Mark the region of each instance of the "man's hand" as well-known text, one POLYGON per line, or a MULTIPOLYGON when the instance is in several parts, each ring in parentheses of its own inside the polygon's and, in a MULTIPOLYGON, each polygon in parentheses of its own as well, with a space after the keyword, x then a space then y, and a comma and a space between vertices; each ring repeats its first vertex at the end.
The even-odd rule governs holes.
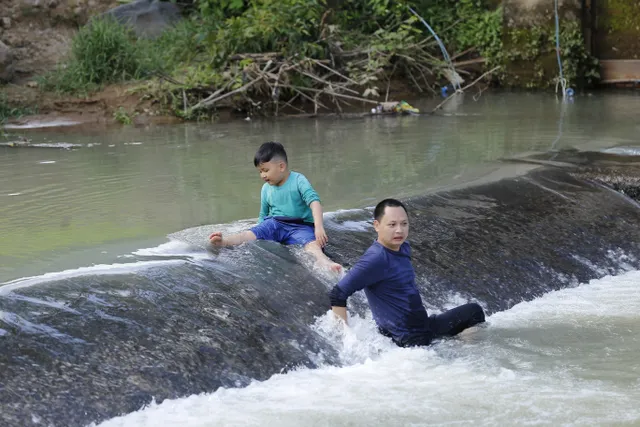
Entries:
POLYGON ((347 314, 346 307, 331 306, 332 310, 335 316, 343 321, 345 325, 348 325, 347 320, 347 314))
POLYGON ((328 242, 328 238, 326 233, 324 227, 320 225, 316 225, 315 228, 315 232, 316 242, 322 247, 324 247, 328 242))

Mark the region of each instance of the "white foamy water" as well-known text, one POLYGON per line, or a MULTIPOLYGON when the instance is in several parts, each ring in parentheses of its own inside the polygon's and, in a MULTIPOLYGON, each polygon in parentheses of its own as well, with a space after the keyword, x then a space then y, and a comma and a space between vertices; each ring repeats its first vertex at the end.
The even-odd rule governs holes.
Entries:
POLYGON ((81 123, 77 121, 65 119, 56 119, 52 120, 32 120, 21 123, 10 123, 4 125, 5 129, 10 130, 14 130, 35 129, 51 127, 51 128, 58 127, 71 126, 76 125, 81 123))
POLYGON ((174 240, 170 240, 170 241, 155 247, 139 249, 131 254, 142 257, 170 257, 182 256, 197 259, 210 258, 210 255, 198 248, 185 242, 174 240))
POLYGON ((138 271, 161 266, 181 264, 185 262, 181 260, 163 260, 159 261, 142 261, 126 263, 108 264, 103 264, 77 268, 54 272, 46 273, 42 275, 27 277, 3 283, 0 283, 0 295, 5 295, 15 290, 22 288, 57 280, 66 279, 89 275, 112 275, 127 274, 138 271))
POLYGON ((577 287, 549 293, 531 302, 522 303, 489 317, 486 327, 463 333, 461 337, 428 348, 400 349, 376 333, 371 319, 351 318, 349 330, 341 331, 327 314, 318 320, 315 328, 322 334, 335 340, 344 363, 343 367, 326 366, 315 370, 306 369, 275 375, 266 381, 253 383, 245 388, 220 389, 213 393, 155 403, 137 412, 106 421, 100 427, 184 426, 189 427, 234 426, 340 426, 473 425, 640 425, 640 362, 637 355, 640 351, 640 272, 632 271, 616 277, 608 276, 577 287))
POLYGON ((618 147, 614 147, 603 150, 604 153, 607 153, 628 156, 640 156, 640 147, 635 146, 620 146, 618 147))

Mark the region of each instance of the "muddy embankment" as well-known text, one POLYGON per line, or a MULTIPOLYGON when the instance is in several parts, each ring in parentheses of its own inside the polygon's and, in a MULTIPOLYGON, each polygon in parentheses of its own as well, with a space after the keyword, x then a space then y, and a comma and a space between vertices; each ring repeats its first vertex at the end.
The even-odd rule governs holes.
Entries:
POLYGON ((115 123, 114 113, 121 108, 130 113, 135 123, 142 124, 151 121, 171 121, 175 118, 162 115, 151 100, 132 90, 137 84, 123 84, 111 85, 98 92, 83 96, 73 96, 44 91, 39 88, 38 78, 58 66, 70 52, 72 39, 78 28, 87 23, 91 17, 103 13, 121 5, 117 0, 100 1, 96 0, 3 0, 0 9, 0 93, 1 101, 13 108, 23 108, 32 114, 8 121, 8 127, 60 125, 78 123, 93 125, 106 125, 115 123))

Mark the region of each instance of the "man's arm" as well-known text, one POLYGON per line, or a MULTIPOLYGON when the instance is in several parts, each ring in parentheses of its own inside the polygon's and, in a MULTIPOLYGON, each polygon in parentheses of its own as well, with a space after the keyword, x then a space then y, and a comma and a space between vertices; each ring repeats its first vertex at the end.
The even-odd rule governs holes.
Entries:
POLYGON ((351 269, 347 274, 329 293, 330 300, 333 313, 347 323, 347 310, 346 312, 347 299, 355 292, 380 281, 383 277, 385 266, 381 251, 373 249, 366 252, 351 269))

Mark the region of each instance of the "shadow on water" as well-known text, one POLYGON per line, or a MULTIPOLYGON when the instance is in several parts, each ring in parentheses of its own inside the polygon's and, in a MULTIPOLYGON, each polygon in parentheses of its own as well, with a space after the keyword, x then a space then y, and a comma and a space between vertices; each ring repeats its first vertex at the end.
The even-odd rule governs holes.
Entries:
MULTIPOLYGON (((203 240, 212 227, 199 227, 170 236, 183 242, 181 251, 138 254, 127 264, 18 280, 0 287, 0 418, 5 426, 24 426, 37 421, 44 425, 81 426, 131 412, 150 402, 216 390, 219 386, 240 387, 297 366, 313 367, 341 362, 333 345, 311 328, 315 318, 329 310, 327 292, 333 282, 310 269, 297 252, 277 244, 260 242, 213 253, 204 249, 203 240)), ((420 289, 429 308, 442 309, 453 295, 480 302, 489 313, 504 310, 523 300, 531 300, 547 292, 626 270, 640 268, 640 210, 636 201, 614 190, 603 177, 617 176, 635 183, 640 173, 631 162, 618 162, 614 173, 608 163, 597 164, 605 155, 581 161, 586 156, 568 152, 525 160, 577 166, 537 168, 525 175, 476 186, 407 199, 412 225, 410 240, 420 289)), ((353 210, 326 215, 331 244, 327 254, 345 265, 352 265, 374 239, 369 210, 353 210)), ((367 309, 362 298, 353 299, 353 309, 362 315, 367 309)))

